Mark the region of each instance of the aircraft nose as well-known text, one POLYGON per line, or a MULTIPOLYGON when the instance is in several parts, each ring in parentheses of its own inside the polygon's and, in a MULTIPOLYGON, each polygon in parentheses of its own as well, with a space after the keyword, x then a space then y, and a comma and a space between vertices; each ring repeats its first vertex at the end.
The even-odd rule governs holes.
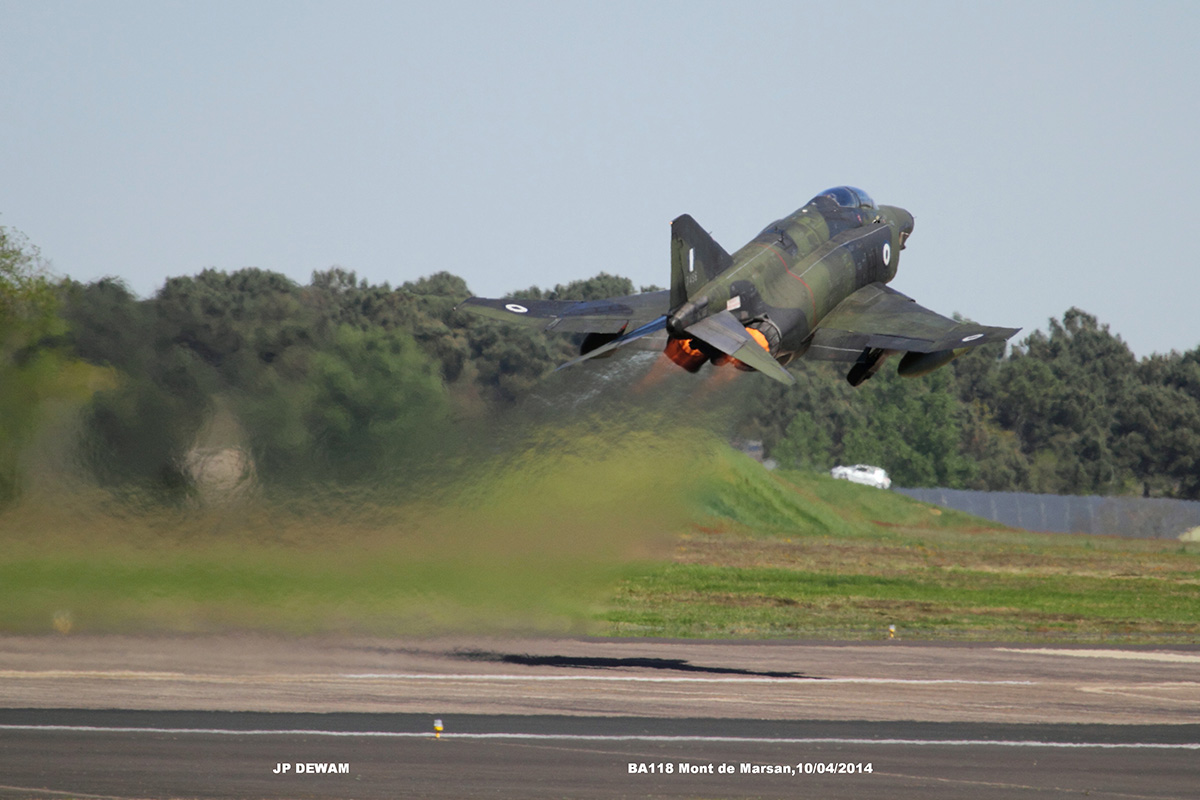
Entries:
POLYGON ((908 211, 902 208, 889 206, 885 206, 886 218, 889 223, 898 231, 901 248, 903 249, 905 242, 912 232, 914 227, 914 218, 908 211))
POLYGON ((904 249, 907 238, 912 234, 914 227, 914 217, 908 212, 903 210, 903 215, 901 221, 900 232, 899 237, 901 245, 901 249, 904 249))

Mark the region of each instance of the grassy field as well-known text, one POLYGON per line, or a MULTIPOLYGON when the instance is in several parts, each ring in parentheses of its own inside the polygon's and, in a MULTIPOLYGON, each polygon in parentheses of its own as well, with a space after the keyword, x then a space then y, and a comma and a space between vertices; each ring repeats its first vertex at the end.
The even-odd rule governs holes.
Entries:
POLYGON ((283 495, 253 493, 218 504, 185 504, 175 507, 120 501, 95 489, 36 496, 0 515, 0 632, 194 632, 257 630, 296 634, 337 633, 384 635, 509 631, 585 632, 599 626, 594 617, 632 561, 668 552, 671 532, 687 528, 686 477, 673 465, 698 455, 687 434, 624 430, 621 437, 602 437, 581 429, 528 436, 502 456, 445 465, 440 481, 390 482, 348 490, 319 486, 283 495))
POLYGON ((457 631, 533 631, 632 636, 882 639, 893 624, 900 639, 1102 642, 1200 642, 1200 544, 1015 531, 896 495, 815 475, 769 473, 746 457, 686 436, 644 431, 590 441, 578 431, 468 472, 453 492, 387 503, 341 495, 284 503, 253 499, 219 508, 130 511, 96 496, 65 503, 27 503, 0 516, 0 633, 273 631, 287 634, 344 633, 387 635, 457 631))
POLYGON ((899 495, 810 474, 769 475, 750 462, 729 459, 719 492, 707 500, 711 522, 679 535, 671 561, 646 565, 621 582, 615 601, 603 616, 614 634, 680 637, 779 637, 863 639, 884 638, 893 624, 900 639, 1107 642, 1200 642, 1200 546, 1178 542, 1016 531, 957 512, 925 505, 899 495))

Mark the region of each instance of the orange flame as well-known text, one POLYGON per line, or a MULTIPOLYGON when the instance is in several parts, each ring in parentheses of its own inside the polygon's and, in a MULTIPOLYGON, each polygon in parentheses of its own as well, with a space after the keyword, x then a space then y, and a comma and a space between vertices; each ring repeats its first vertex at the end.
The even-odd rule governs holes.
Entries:
MULTIPOLYGON (((747 327, 746 330, 754 340, 758 344, 769 353, 770 350, 767 338, 762 332, 754 328, 747 327)), ((754 371, 753 367, 748 366, 744 362, 730 357, 727 361, 738 369, 745 371, 754 371)))
POLYGON ((756 328, 748 328, 745 329, 757 343, 765 350, 770 351, 769 344, 766 335, 756 328))
POLYGON ((690 372, 697 372, 708 358, 702 350, 696 347, 691 339, 679 339, 671 338, 668 342, 664 352, 671 361, 690 372))

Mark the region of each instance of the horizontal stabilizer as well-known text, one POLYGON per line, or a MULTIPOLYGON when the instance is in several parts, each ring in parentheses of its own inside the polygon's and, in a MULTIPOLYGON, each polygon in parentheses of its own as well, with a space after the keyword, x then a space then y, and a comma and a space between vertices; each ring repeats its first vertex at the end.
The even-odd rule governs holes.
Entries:
POLYGON ((795 382, 795 378, 775 360, 773 356, 749 334, 745 327, 727 310, 703 319, 687 328, 686 333, 698 339, 775 380, 788 385, 795 382))
POLYGON ((667 319, 664 315, 632 331, 571 360, 564 363, 557 367, 556 371, 570 367, 589 359, 605 356, 618 348, 645 337, 664 331, 666 327, 667 319))

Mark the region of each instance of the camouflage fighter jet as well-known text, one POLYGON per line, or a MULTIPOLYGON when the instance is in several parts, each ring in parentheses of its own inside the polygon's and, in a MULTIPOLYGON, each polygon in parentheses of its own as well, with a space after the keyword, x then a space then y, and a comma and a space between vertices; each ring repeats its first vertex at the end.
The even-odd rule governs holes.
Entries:
POLYGON ((561 369, 632 344, 660 346, 674 363, 693 373, 709 362, 762 373, 787 385, 795 381, 784 366, 798 357, 851 363, 846 379, 856 387, 876 373, 886 358, 901 354, 897 372, 905 378, 925 375, 973 347, 1010 338, 1019 330, 958 322, 928 310, 887 285, 896 275, 899 255, 913 229, 913 216, 902 208, 877 204, 862 190, 844 185, 823 191, 794 213, 773 223, 735 253, 730 255, 688 214, 671 222, 671 289, 595 301, 561 301, 469 298, 459 308, 486 317, 561 332, 585 333, 579 357, 561 365, 561 369))

